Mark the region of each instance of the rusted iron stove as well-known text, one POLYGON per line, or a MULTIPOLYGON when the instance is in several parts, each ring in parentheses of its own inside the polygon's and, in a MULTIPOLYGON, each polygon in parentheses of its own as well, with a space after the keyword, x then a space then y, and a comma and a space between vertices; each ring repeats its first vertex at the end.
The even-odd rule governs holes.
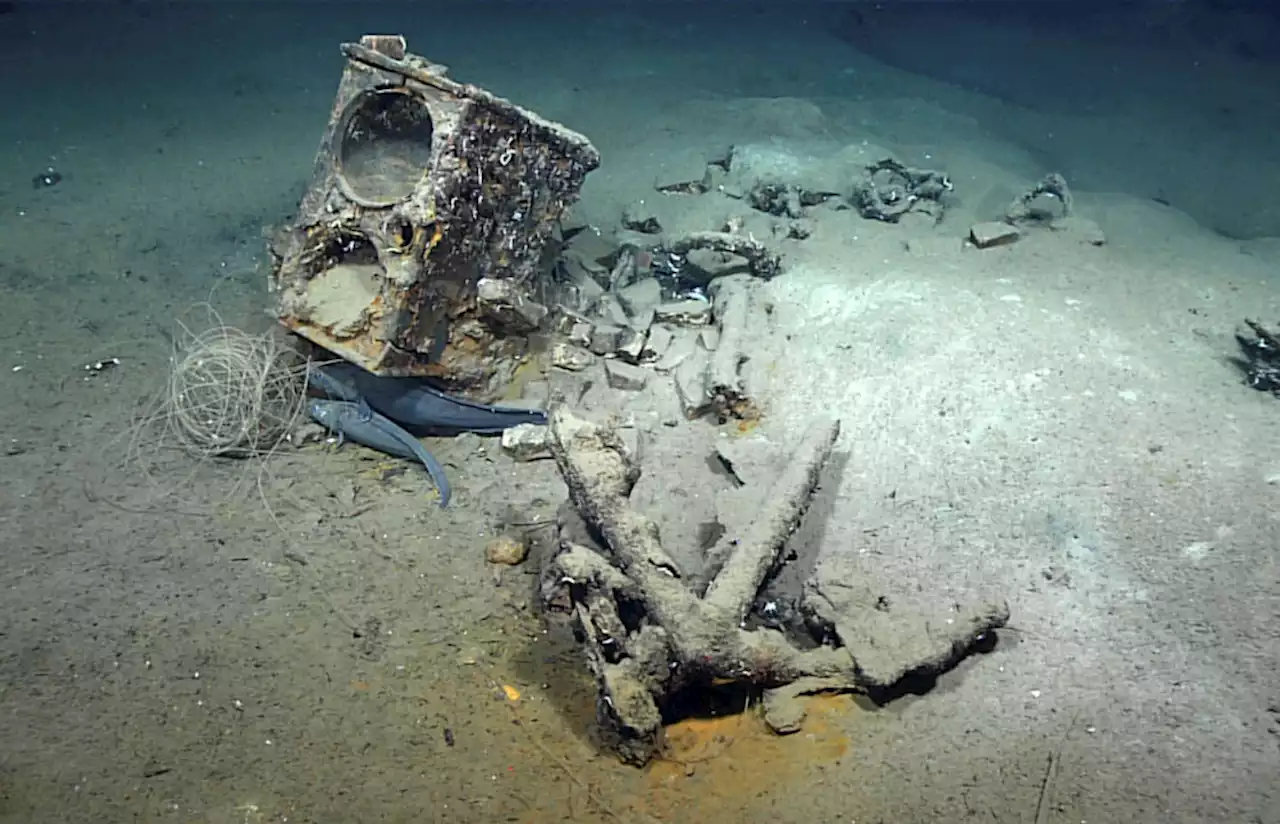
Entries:
POLYGON ((273 237, 270 288, 276 297, 275 314, 287 329, 379 376, 434 376, 451 390, 479 398, 495 395, 510 381, 547 313, 545 253, 565 210, 576 201, 585 175, 599 165, 599 154, 585 137, 476 87, 447 79, 444 68, 408 52, 401 36, 369 36, 341 46, 347 62, 309 186, 295 220, 273 237))

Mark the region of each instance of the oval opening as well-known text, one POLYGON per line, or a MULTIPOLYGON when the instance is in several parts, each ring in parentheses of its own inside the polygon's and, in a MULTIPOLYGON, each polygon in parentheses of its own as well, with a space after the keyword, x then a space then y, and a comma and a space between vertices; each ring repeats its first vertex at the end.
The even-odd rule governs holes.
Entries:
POLYGON ((432 152, 433 123, 429 109, 421 99, 404 89, 383 89, 361 93, 350 105, 341 130, 341 140, 337 153, 340 177, 351 196, 364 205, 390 205, 403 200, 411 194, 431 164, 432 152))

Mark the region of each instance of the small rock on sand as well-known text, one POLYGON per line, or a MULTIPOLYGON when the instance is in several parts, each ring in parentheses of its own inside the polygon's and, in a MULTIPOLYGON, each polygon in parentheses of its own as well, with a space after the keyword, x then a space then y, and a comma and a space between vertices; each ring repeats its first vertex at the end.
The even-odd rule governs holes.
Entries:
POLYGON ((529 549, 527 541, 504 535, 494 539, 487 544, 485 551, 486 560, 490 563, 495 564, 512 566, 520 564, 526 559, 529 549))

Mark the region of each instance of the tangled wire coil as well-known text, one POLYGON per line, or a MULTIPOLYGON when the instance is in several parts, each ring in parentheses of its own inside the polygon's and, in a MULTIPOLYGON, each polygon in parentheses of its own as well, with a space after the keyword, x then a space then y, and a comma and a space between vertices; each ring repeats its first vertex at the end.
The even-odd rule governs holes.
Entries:
POLYGON ((272 452, 289 436, 304 412, 306 401, 306 363, 275 334, 253 334, 219 324, 205 332, 193 335, 186 329, 174 353, 165 401, 165 415, 170 433, 185 452, 201 457, 258 457, 272 452))

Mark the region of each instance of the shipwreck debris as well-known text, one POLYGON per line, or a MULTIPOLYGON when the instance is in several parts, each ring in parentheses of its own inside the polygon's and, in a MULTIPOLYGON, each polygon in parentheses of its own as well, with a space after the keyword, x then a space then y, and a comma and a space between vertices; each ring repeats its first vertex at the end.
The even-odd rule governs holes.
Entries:
POLYGON ((1031 188, 1017 197, 1006 210, 1005 219, 1008 223, 1015 225, 1049 225, 1072 216, 1074 205, 1073 197, 1064 177, 1058 173, 1050 173, 1031 188))
POLYGON ((1257 390, 1269 392, 1280 398, 1280 335, 1255 321, 1246 319, 1244 323, 1248 331, 1238 331, 1235 336, 1244 355, 1244 359, 1237 359, 1237 364, 1245 374, 1246 383, 1257 390))
POLYGON ((1025 237, 1028 230, 1045 229, 1071 237, 1083 245, 1099 247, 1106 244, 1105 232, 1093 221, 1074 214, 1074 198, 1063 176, 1053 172, 1015 199, 1006 210, 1003 220, 976 223, 970 228, 968 239, 976 248, 985 249, 1008 245, 1025 237))
POLYGON ((284 327, 377 375, 422 375, 439 379, 448 389, 475 396, 492 395, 508 383, 528 348, 528 338, 547 314, 549 279, 543 253, 557 238, 558 222, 577 197, 585 176, 599 165, 599 154, 585 137, 481 89, 449 79, 444 68, 407 52, 404 37, 377 35, 341 46, 347 61, 310 182, 295 219, 274 236, 269 286, 277 298, 274 312, 284 327))
MULTIPOLYGON (((752 281, 742 275, 718 278, 712 285, 711 293, 716 335, 712 344, 704 334, 701 339, 710 354, 703 378, 703 389, 710 412, 720 419, 748 420, 759 416, 760 412, 745 386, 741 368, 750 359, 749 348, 751 327, 764 323, 765 312, 756 302, 752 281)), ((686 415, 702 413, 700 409, 686 410, 686 415)))
POLYGON ((969 236, 970 241, 977 249, 986 249, 1001 246, 1009 245, 1019 240, 1022 234, 1021 230, 1013 224, 1001 221, 991 221, 974 224, 970 229, 969 236))
POLYGON ((934 223, 941 222, 945 209, 942 197, 955 189, 949 176, 937 171, 909 167, 891 158, 887 158, 866 167, 864 174, 854 181, 851 201, 862 217, 896 224, 908 213, 926 214, 934 223))
POLYGON ((544 425, 525 423, 504 430, 501 436, 501 447, 515 462, 526 462, 550 458, 548 427, 544 425))
MULTIPOLYGON (((827 642, 802 649, 776 629, 745 624, 761 587, 777 569, 787 540, 801 523, 840 433, 839 420, 819 420, 807 428, 750 524, 726 529, 716 542, 722 563, 702 593, 698 592, 663 547, 656 524, 629 505, 628 499, 640 476, 639 462, 617 429, 588 423, 562 408, 551 414, 551 450, 569 490, 570 507, 563 508, 559 524, 559 548, 543 570, 542 596, 548 608, 572 614, 598 691, 597 716, 603 738, 626 763, 644 765, 659 749, 663 716, 688 691, 728 682, 771 690, 800 682, 802 692, 816 687, 867 693, 888 688, 865 673, 857 657, 839 639, 853 630, 842 625, 828 634, 827 642)), ((962 625, 943 651, 930 650, 919 667, 948 668, 973 649, 975 640, 1007 622, 1008 608, 1000 603, 978 613, 982 619, 962 625)), ((798 723, 794 713, 778 722, 786 726, 798 723)))
POLYGON ((656 235, 662 232, 663 228, 657 216, 641 202, 630 205, 623 211, 620 222, 624 228, 641 234, 656 235))
POLYGON ((747 339, 752 328, 768 321, 768 306, 755 298, 755 283, 775 276, 783 268, 779 254, 730 222, 725 231, 692 232, 649 249, 625 242, 609 252, 597 231, 577 233, 556 269, 562 296, 554 329, 561 338, 552 344, 552 365, 566 371, 583 371, 592 364, 589 354, 604 359, 604 385, 623 391, 640 391, 652 383, 642 366, 671 374, 685 417, 692 419, 712 412, 719 420, 756 418, 760 413, 745 384, 741 369, 748 360, 747 339), (728 273, 705 280, 687 277, 690 254, 701 251, 724 256, 728 273))
POLYGON ((726 232, 694 232, 676 239, 668 245, 666 251, 673 255, 684 256, 695 250, 709 250, 722 253, 737 255, 745 259, 750 274, 761 279, 770 279, 781 273, 782 269, 781 257, 753 237, 726 232))
POLYGON ((778 217, 797 219, 805 217, 807 208, 819 205, 839 195, 834 192, 810 190, 791 184, 758 181, 747 193, 746 199, 754 209, 778 217))

